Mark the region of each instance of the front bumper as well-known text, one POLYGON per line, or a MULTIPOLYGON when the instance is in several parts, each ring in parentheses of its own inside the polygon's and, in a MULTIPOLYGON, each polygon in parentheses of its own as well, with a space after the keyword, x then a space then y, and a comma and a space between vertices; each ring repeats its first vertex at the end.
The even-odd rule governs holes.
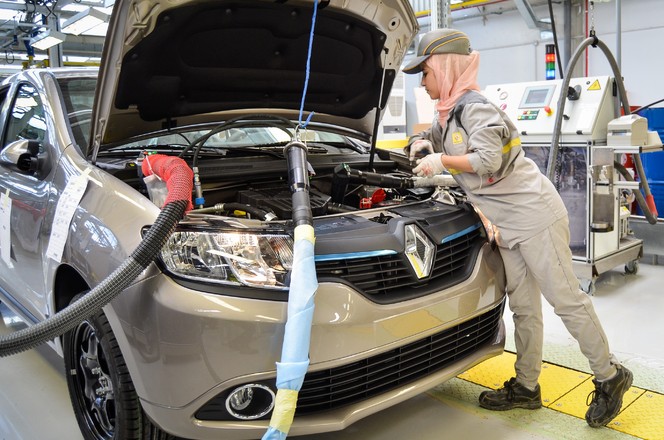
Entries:
MULTIPOLYGON (((247 383, 273 380, 276 373, 275 364, 280 358, 287 303, 207 294, 192 291, 159 274, 131 287, 138 292, 121 296, 108 314, 146 413, 163 429, 180 437, 201 439, 222 437, 230 439, 257 438, 265 432, 269 420, 247 421, 199 420, 195 416, 199 410, 229 389, 247 383)), ((502 266, 496 252, 484 245, 477 259, 472 275, 464 282, 435 294, 394 304, 377 305, 343 284, 321 282, 316 294, 314 319, 311 336, 309 377, 389 354, 404 347, 412 346, 480 316, 502 308, 504 297, 503 288, 496 288, 496 278, 501 279, 502 266)), ((290 432, 294 435, 339 430, 364 417, 414 396, 454 376, 487 358, 501 353, 504 345, 504 327, 499 317, 492 335, 468 352, 409 380, 404 380, 387 389, 344 405, 303 415, 297 414, 290 432)), ((405 368, 403 364, 394 368, 401 370, 405 368)))

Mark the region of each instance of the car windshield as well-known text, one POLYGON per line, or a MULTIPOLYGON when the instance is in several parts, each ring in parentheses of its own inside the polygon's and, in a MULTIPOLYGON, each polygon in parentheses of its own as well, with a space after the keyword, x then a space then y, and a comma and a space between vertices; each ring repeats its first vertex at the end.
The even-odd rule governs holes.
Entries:
MULTIPOLYGON (((188 130, 184 126, 176 132, 158 132, 130 142, 106 147, 98 153, 98 158, 107 158, 136 157, 137 153, 148 151, 155 153, 175 154, 192 159, 195 165, 199 159, 225 157, 270 156, 282 159, 284 148, 295 137, 295 123, 288 120, 263 114, 247 118, 235 118, 212 127, 206 126, 204 130, 199 125, 188 130)), ((331 131, 329 127, 309 125, 306 129, 299 130, 299 139, 307 144, 310 154, 348 154, 349 151, 363 154, 369 152, 369 146, 366 142, 331 131)))
MULTIPOLYGON (((199 130, 184 132, 162 134, 143 140, 129 143, 113 148, 116 149, 121 148, 125 149, 137 147, 141 148, 153 146, 187 147, 194 144, 199 144, 205 148, 214 148, 227 149, 247 147, 269 147, 277 145, 282 145, 292 140, 294 135, 294 128, 278 128, 270 125, 262 126, 253 125, 244 127, 240 126, 226 129, 199 130)), ((347 143, 347 138, 339 134, 316 130, 306 130, 301 133, 302 139, 308 142, 320 142, 328 144, 337 144, 342 145, 347 143)))

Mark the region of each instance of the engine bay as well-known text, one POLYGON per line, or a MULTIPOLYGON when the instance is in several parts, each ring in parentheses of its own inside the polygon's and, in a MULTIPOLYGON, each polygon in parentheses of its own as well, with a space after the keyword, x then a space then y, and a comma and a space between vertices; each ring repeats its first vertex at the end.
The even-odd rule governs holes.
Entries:
MULTIPOLYGON (((150 186, 156 182, 148 182, 142 174, 142 163, 154 154, 178 157, 193 171, 194 187, 192 197, 194 208, 193 213, 274 221, 288 221, 292 219, 292 194, 301 189, 308 190, 310 208, 314 218, 335 214, 363 211, 374 208, 387 208, 427 200, 444 186, 454 182, 451 176, 438 176, 434 179, 412 176, 412 166, 400 150, 372 149, 367 140, 358 134, 325 125, 314 125, 302 130, 291 121, 272 115, 255 115, 251 117, 238 117, 207 128, 199 127, 179 132, 167 131, 153 135, 144 140, 106 148, 99 153, 96 164, 150 198, 160 208, 164 203, 150 186), (289 146, 299 141, 304 151, 296 170, 290 165, 289 146), (292 187, 295 176, 301 188, 292 187)), ((455 194, 449 198, 453 205, 464 196, 455 194)))
MULTIPOLYGON (((401 169, 398 163, 389 159, 376 159, 374 171, 367 171, 366 156, 360 161, 357 155, 343 155, 327 156, 313 155, 309 163, 309 195, 313 217, 378 208, 387 208, 429 199, 437 190, 436 185, 424 186, 417 185, 412 175, 401 169)), ((235 217, 248 217, 252 218, 269 215, 272 220, 291 220, 292 202, 292 191, 289 185, 285 161, 272 158, 241 157, 233 158, 207 159, 198 164, 205 204, 196 206, 193 213, 197 212, 235 217)), ((99 161, 98 165, 152 199, 140 170, 141 157, 131 160, 124 158, 99 161)))

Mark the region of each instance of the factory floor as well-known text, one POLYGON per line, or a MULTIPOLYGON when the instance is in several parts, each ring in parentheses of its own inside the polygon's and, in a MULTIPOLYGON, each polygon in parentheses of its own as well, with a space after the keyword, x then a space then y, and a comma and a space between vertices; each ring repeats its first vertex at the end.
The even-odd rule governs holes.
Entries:
MULTIPOLYGON (((428 392, 360 421, 343 431, 299 438, 305 440, 387 440, 407 438, 419 440, 436 439, 557 439, 664 439, 664 288, 664 267, 642 260, 637 274, 626 275, 621 267, 602 274, 597 280, 593 302, 609 339, 612 351, 634 374, 633 388, 627 393, 622 413, 605 428, 595 429, 588 427, 583 417, 586 407, 586 397, 593 388, 588 364, 558 318, 545 306, 545 335, 544 366, 541 380, 544 408, 534 411, 522 410, 491 412, 477 407, 477 396, 481 391, 499 386, 513 374, 514 340, 509 336, 505 354, 485 362, 428 392)), ((70 404, 62 371, 62 361, 46 348, 41 348, 0 360, 0 440, 82 440, 70 404)), ((22 326, 17 318, 0 304, 0 335, 22 326)), ((513 328, 509 310, 504 317, 510 336, 513 328)))

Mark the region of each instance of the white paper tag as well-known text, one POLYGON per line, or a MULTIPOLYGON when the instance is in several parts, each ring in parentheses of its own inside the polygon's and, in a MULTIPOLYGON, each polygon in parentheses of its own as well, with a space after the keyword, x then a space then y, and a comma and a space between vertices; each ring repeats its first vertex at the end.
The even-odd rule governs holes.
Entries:
POLYGON ((12 202, 9 193, 9 189, 7 189, 6 193, 0 194, 0 255, 2 259, 10 268, 13 267, 11 260, 11 234, 10 225, 12 202))
POLYGON ((88 182, 88 175, 91 170, 87 169, 82 174, 74 178, 69 181, 58 202, 49 240, 46 256, 58 262, 61 261, 69 230, 70 224, 76 209, 86 189, 88 182))

